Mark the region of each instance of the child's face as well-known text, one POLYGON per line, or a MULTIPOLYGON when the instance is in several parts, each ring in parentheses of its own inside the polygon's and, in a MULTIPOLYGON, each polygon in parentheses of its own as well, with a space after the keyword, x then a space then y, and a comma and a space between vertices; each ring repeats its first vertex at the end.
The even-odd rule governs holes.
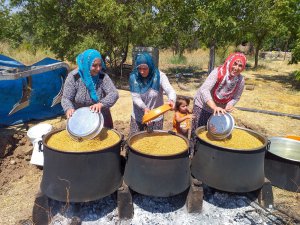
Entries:
POLYGON ((188 108, 188 104, 186 102, 182 102, 182 103, 179 107, 179 111, 182 112, 187 112, 188 108))

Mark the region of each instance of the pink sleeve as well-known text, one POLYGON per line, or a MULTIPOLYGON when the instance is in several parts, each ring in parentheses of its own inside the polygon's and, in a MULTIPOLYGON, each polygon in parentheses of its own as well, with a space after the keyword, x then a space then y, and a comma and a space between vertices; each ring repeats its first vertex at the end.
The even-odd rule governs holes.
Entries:
POLYGON ((218 73, 217 72, 217 68, 211 72, 205 81, 200 88, 200 93, 202 97, 204 103, 208 103, 206 102, 212 99, 212 97, 211 92, 215 85, 217 81, 217 77, 218 73))

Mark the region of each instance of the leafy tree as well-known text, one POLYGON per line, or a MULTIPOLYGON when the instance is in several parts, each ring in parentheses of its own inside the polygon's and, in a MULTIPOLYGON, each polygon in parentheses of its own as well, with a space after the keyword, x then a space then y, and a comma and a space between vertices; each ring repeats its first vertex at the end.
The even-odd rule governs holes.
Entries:
POLYGON ((279 1, 275 2, 276 9, 275 7, 275 12, 278 19, 279 20, 278 27, 282 29, 279 30, 281 31, 278 36, 282 38, 283 37, 285 41, 285 45, 284 49, 285 51, 287 50, 289 46, 293 49, 293 54, 292 61, 290 62, 294 63, 298 61, 300 61, 300 4, 299 0, 283 0, 279 1))
POLYGON ((278 21, 276 15, 275 10, 276 6, 274 4, 274 0, 263 0, 265 1, 258 0, 254 0, 250 1, 246 0, 239 0, 240 10, 241 10, 239 15, 240 21, 239 26, 242 30, 242 33, 248 37, 250 41, 254 43, 255 49, 255 63, 254 68, 258 67, 258 59, 259 51, 262 47, 264 42, 276 29, 278 21))
POLYGON ((0 40, 3 40, 6 36, 7 38, 7 30, 9 26, 8 23, 9 20, 10 22, 9 11, 9 7, 5 4, 5 0, 0 0, 0 25, 1 29, 0 36, 0 40))
POLYGON ((198 2, 197 9, 197 15, 196 17, 199 28, 198 31, 198 36, 203 43, 210 48, 208 72, 209 73, 213 70, 215 59, 215 49, 218 47, 222 47, 227 45, 227 44, 236 40, 239 29, 237 25, 237 16, 238 4, 231 0, 204 0, 198 2))
POLYGON ((103 53, 107 53, 111 58, 111 62, 114 66, 122 60, 126 59, 129 44, 142 43, 143 36, 152 37, 147 34, 151 28, 151 24, 148 19, 152 16, 149 4, 143 4, 143 2, 130 2, 122 4, 113 0, 108 0, 100 2, 95 0, 66 0, 62 1, 52 0, 34 0, 28 1, 14 0, 13 5, 22 5, 22 16, 26 22, 28 20, 27 26, 32 28, 33 37, 36 44, 48 47, 61 59, 66 58, 73 61, 76 55, 87 48, 95 48, 103 53))
POLYGON ((174 1, 162 0, 158 0, 155 6, 158 12, 155 19, 156 24, 158 28, 158 40, 160 37, 160 46, 165 47, 171 47, 175 55, 182 57, 185 49, 191 48, 195 40, 195 26, 196 0, 187 0, 183 1, 179 0, 174 1))

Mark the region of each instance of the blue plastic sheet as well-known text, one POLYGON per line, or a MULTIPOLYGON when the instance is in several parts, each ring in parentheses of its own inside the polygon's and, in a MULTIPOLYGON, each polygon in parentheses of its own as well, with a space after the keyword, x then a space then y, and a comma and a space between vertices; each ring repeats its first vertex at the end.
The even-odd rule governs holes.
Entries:
MULTIPOLYGON (((26 122, 32 120, 41 120, 50 118, 64 114, 63 110, 60 104, 51 107, 53 98, 58 94, 63 84, 61 76, 65 78, 68 72, 66 67, 62 67, 57 69, 39 74, 32 75, 32 91, 29 100, 29 106, 16 112, 12 115, 8 115, 16 103, 21 99, 23 82, 26 82, 26 78, 21 78, 14 80, 0 80, 0 101, 1 105, 0 110, 0 126, 3 127, 26 122)), ((0 66, 18 68, 26 67, 25 65, 15 60, 3 55, 0 55, 0 66)), ((46 58, 32 65, 33 66, 49 65, 60 61, 50 58, 46 58)))

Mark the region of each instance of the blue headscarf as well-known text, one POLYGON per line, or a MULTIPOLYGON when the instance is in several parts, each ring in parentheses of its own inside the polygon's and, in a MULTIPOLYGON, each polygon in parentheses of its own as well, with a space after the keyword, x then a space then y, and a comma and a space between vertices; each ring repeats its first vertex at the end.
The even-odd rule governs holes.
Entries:
POLYGON ((94 102, 98 102, 100 100, 99 99, 96 92, 96 86, 99 80, 99 75, 95 76, 92 76, 90 72, 93 62, 94 64, 95 59, 100 59, 101 61, 102 67, 102 71, 106 69, 105 63, 102 59, 101 55, 97 50, 91 49, 87 49, 82 53, 77 56, 76 60, 78 67, 78 71, 80 76, 88 90, 91 98, 94 102))
POLYGON ((129 80, 130 90, 132 92, 138 93, 142 94, 148 91, 150 88, 159 91, 160 85, 160 73, 157 67, 155 67, 152 57, 147 53, 141 53, 136 56, 135 64, 134 66, 134 70, 131 72, 129 80), (139 74, 138 67, 142 64, 147 64, 149 68, 149 72, 148 76, 144 78, 140 73, 139 74))

